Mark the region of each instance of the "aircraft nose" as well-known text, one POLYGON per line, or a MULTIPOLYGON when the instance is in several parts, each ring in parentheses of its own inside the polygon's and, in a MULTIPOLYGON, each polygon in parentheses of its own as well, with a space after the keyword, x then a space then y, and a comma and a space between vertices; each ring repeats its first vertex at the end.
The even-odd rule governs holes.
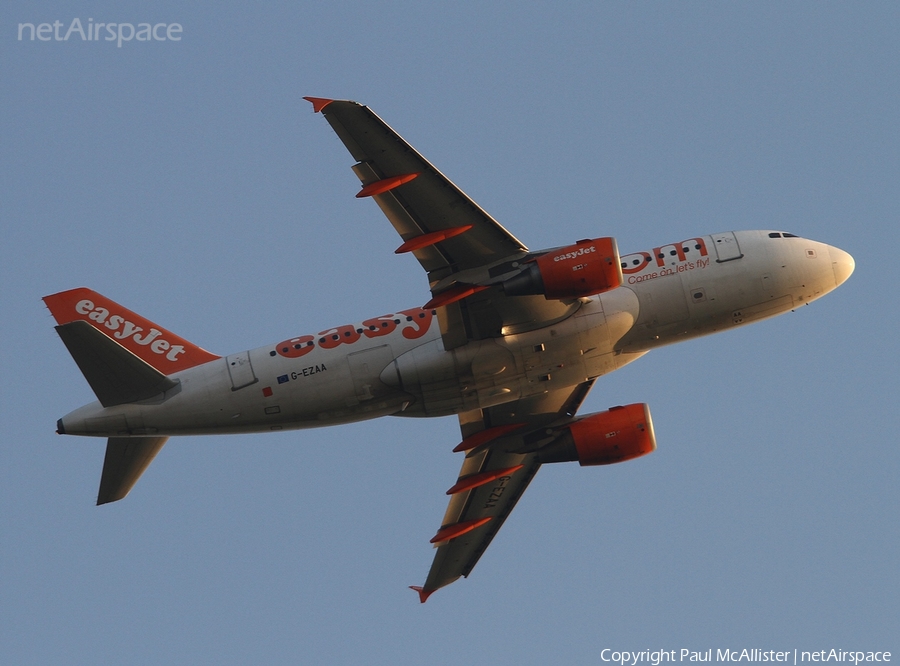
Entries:
POLYGON ((839 286, 848 279, 855 269, 855 262, 852 256, 848 253, 836 247, 830 247, 829 249, 835 281, 835 286, 839 286))

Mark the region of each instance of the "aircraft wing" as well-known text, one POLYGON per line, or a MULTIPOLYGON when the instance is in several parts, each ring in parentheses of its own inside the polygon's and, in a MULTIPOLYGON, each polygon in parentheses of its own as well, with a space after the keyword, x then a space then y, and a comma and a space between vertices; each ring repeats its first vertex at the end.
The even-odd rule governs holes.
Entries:
POLYGON ((546 299, 541 295, 507 297, 498 283, 520 271, 520 267, 530 256, 526 247, 423 157, 369 108, 355 102, 306 97, 316 112, 321 112, 357 162, 353 169, 363 185, 356 197, 373 197, 404 242, 396 252, 412 252, 427 273, 433 297, 424 307, 437 309, 445 348, 452 349, 469 341, 537 328, 570 315, 579 304, 546 299))
POLYGON ((369 108, 352 101, 333 101, 307 98, 322 113, 357 162, 353 169, 362 182, 363 190, 356 196, 373 196, 405 243, 429 234, 444 233, 470 226, 468 230, 447 238, 442 242, 411 250, 431 278, 439 280, 451 272, 480 267, 511 255, 524 254, 528 249, 418 153, 369 108), (400 182, 389 179, 411 177, 408 181, 400 182))
POLYGON ((431 569, 423 586, 413 586, 423 603, 432 592, 470 573, 541 466, 535 451, 540 446, 546 427, 572 418, 594 382, 589 380, 571 389, 560 390, 482 410, 475 410, 458 415, 464 440, 457 449, 470 447, 464 460, 457 482, 448 492, 451 498, 440 529, 432 540, 437 549, 431 569))

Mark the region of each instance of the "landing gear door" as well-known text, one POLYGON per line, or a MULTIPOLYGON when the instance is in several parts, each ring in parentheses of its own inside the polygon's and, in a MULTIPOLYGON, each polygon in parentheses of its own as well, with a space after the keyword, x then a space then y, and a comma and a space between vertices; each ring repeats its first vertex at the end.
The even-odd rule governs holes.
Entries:
POLYGON ((259 380, 255 375, 250 361, 249 352, 245 351, 240 353, 234 354, 227 357, 226 361, 232 384, 232 390, 235 391, 255 383, 259 380))
POLYGON ((714 243, 717 255, 717 263, 721 263, 742 258, 743 256, 736 238, 733 232, 726 232, 724 233, 712 234, 712 238, 714 243))

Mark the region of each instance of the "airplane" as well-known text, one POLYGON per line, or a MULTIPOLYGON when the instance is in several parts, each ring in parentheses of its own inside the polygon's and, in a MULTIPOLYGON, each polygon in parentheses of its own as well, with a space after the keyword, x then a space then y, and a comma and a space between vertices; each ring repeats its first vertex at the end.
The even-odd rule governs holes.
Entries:
POLYGON ((424 305, 340 325, 223 357, 203 349, 88 288, 78 288, 44 297, 62 340, 98 398, 57 421, 58 434, 108 437, 97 505, 124 498, 170 436, 262 432, 329 426, 385 416, 458 417, 462 438, 452 451, 463 454, 459 476, 449 489, 447 510, 431 542, 437 550, 423 586, 412 586, 422 603, 436 590, 470 574, 542 464, 576 461, 584 467, 632 460, 657 448, 649 406, 639 402, 585 415, 575 415, 597 379, 632 362, 657 347, 749 324, 793 310, 830 292, 849 278, 856 264, 846 251, 783 231, 758 230, 711 233, 620 256, 614 237, 598 237, 536 252, 527 248, 409 145, 369 108, 355 102, 305 97, 330 125, 356 162, 352 169, 362 184, 356 196, 373 198, 403 240, 396 253, 411 253, 427 273, 431 297, 424 305))

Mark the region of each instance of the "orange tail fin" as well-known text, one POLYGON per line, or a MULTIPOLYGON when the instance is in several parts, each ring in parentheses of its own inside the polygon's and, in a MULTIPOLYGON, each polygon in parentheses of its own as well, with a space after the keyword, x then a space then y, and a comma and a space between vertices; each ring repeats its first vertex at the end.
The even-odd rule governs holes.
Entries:
POLYGON ((75 321, 84 321, 162 373, 167 375, 220 358, 161 327, 92 290, 82 287, 43 297, 44 302, 60 326, 75 321))

